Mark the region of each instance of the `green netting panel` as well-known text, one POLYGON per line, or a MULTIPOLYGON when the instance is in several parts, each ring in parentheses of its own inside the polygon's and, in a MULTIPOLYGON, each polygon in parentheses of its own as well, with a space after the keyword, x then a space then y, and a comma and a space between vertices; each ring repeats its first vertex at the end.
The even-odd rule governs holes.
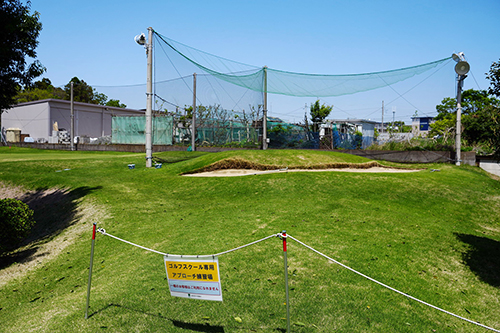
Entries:
MULTIPOLYGON (((112 118, 112 144, 145 144, 145 136, 146 116, 116 116, 112 118)), ((153 119, 153 131, 152 136, 154 145, 171 145, 173 136, 173 116, 155 116, 153 119)))
POLYGON ((253 143, 258 144, 259 138, 259 129, 251 127, 246 128, 242 127, 230 127, 228 123, 226 127, 222 124, 217 126, 207 127, 197 129, 197 142, 202 145, 225 145, 231 143, 253 143))
POLYGON ((310 74, 290 72, 268 68, 263 68, 244 64, 213 55, 190 47, 161 35, 155 32, 157 41, 164 52, 171 51, 178 54, 181 58, 195 66, 196 68, 221 80, 253 91, 301 97, 325 97, 352 94, 384 87, 423 73, 433 68, 451 61, 451 57, 415 66, 386 71, 358 74, 330 75, 310 74))
MULTIPOLYGON (((261 134, 261 128, 256 128, 249 124, 244 124, 237 122, 228 122, 212 121, 210 122, 206 122, 203 126, 197 127, 196 134, 196 143, 199 145, 205 145, 209 146, 213 145, 222 146, 226 145, 239 146, 247 146, 251 147, 259 145, 259 137, 261 134)), ((180 127, 175 129, 174 139, 176 143, 191 145, 191 129, 180 127)))
POLYGON ((172 145, 173 133, 173 116, 153 116, 153 144, 162 145, 172 145))
POLYGON ((271 93, 303 97, 319 97, 338 96, 371 90, 391 85, 398 82, 423 73, 451 59, 451 57, 417 66, 388 71, 359 74, 333 75, 302 74, 271 69, 267 69, 267 92, 271 93))

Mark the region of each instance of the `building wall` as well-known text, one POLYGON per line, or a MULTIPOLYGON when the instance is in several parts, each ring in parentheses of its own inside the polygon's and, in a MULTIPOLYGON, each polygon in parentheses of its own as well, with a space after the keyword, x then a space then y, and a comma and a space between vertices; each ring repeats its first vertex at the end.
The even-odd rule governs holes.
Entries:
POLYGON ((415 136, 427 136, 427 135, 431 129, 431 124, 434 123, 433 117, 415 117, 413 118, 412 119, 412 132, 413 132, 415 136))
MULTIPOLYGON (((24 103, 18 105, 4 113, 2 117, 2 126, 6 129, 11 127, 20 128, 22 134, 27 134, 36 139, 48 140, 48 137, 52 135, 53 125, 57 121, 59 130, 64 129, 70 132, 71 126, 71 103, 68 101, 51 99, 46 100, 24 103)), ((111 136, 111 120, 113 115, 144 115, 143 111, 128 109, 74 102, 74 124, 75 136, 86 136, 94 138, 104 136, 111 136)))
POLYGON ((4 129, 13 128, 20 128, 22 134, 28 134, 35 139, 40 138, 46 138, 48 132, 51 127, 50 120, 50 109, 48 103, 38 104, 23 103, 23 105, 20 105, 8 110, 1 115, 2 119, 2 126, 4 129))
POLYGON ((375 125, 376 124, 372 123, 363 122, 362 125, 362 131, 363 139, 362 148, 365 149, 374 143, 374 133, 375 125))

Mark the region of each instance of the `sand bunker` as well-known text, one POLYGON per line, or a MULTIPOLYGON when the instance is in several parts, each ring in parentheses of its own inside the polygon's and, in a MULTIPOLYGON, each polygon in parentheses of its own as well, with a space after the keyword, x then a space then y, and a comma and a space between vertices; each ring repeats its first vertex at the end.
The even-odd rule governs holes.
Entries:
POLYGON ((248 169, 225 169, 217 170, 206 172, 202 172, 190 174, 186 174, 183 176, 198 177, 231 177, 242 176, 257 175, 275 173, 300 172, 346 172, 369 173, 405 173, 421 171, 422 170, 408 169, 403 169, 379 167, 373 167, 369 168, 362 169, 358 168, 343 168, 321 169, 287 169, 265 170, 264 171, 248 169))

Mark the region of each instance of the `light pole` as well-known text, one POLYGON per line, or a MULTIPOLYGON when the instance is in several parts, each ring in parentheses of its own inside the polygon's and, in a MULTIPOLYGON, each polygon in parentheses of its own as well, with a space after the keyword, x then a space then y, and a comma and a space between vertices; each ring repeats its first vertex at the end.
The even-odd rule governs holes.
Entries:
POLYGON ((262 146, 262 150, 267 150, 268 146, 267 131, 267 111, 268 113, 267 106, 267 66, 264 66, 263 70, 264 78, 264 94, 263 99, 264 97, 263 116, 263 125, 262 146))
POLYGON ((147 92, 146 121, 145 131, 146 141, 146 168, 152 167, 152 63, 153 59, 152 55, 153 47, 153 28, 149 26, 148 31, 148 38, 147 42, 144 34, 137 35, 134 39, 138 45, 145 45, 147 56, 147 92))
POLYGON ((466 74, 470 71, 470 66, 466 60, 465 60, 463 52, 455 53, 451 56, 457 63, 455 67, 455 71, 457 74, 457 110, 456 133, 456 165, 459 166, 461 165, 461 103, 461 95, 463 83, 464 79, 468 76, 466 74))

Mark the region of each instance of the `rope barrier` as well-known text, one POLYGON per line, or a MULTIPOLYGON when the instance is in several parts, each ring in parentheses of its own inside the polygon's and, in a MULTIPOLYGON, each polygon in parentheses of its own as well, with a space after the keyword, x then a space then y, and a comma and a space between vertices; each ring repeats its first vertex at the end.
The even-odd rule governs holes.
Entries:
POLYGON ((100 228, 96 231, 106 236, 108 236, 117 240, 139 248, 155 253, 163 255, 169 257, 176 257, 185 258, 183 257, 197 258, 216 257, 232 252, 236 251, 274 237, 280 237, 282 233, 273 234, 263 238, 247 244, 225 251, 219 253, 206 255, 185 255, 171 254, 165 253, 148 248, 139 245, 125 240, 110 234, 106 232, 104 228, 100 228))
POLYGON ((169 254, 154 250, 125 240, 108 233, 102 228, 98 228, 97 231, 103 235, 108 236, 117 240, 142 249, 169 257, 189 257, 194 258, 215 257, 239 250, 266 240, 270 238, 277 237, 281 239, 285 238, 289 238, 312 251, 325 258, 344 268, 381 286, 397 293, 422 304, 452 316, 470 323, 498 333, 500 333, 500 330, 495 329, 463 317, 438 307, 405 293, 398 290, 370 277, 326 255, 288 234, 279 233, 270 235, 261 239, 255 241, 229 250, 214 254, 206 255, 187 255, 169 254))
POLYGON ((347 269, 354 273, 367 279, 388 289, 404 296, 425 305, 447 314, 476 325, 492 331, 500 333, 500 330, 498 330, 460 316, 445 310, 421 300, 414 297, 398 290, 389 286, 353 269, 331 258, 311 247, 291 236, 288 233, 285 237, 289 238, 295 241, 301 245, 305 247, 342 267, 347 269))

